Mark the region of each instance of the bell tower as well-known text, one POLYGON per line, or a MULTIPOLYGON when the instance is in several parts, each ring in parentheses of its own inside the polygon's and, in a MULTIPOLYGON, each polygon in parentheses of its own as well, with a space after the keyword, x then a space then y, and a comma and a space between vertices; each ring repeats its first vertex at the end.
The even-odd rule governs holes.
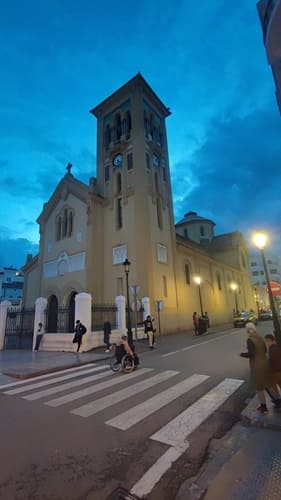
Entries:
POLYGON ((175 252, 175 234, 166 130, 165 120, 170 114, 170 110, 161 101, 144 79, 141 74, 137 75, 92 110, 90 111, 97 119, 97 188, 104 200, 103 213, 104 277, 104 288, 105 298, 125 293, 123 263, 127 256, 131 263, 130 274, 130 283, 141 285, 140 296, 148 296, 153 300, 162 299, 171 307, 176 307, 176 294, 174 260, 175 252))

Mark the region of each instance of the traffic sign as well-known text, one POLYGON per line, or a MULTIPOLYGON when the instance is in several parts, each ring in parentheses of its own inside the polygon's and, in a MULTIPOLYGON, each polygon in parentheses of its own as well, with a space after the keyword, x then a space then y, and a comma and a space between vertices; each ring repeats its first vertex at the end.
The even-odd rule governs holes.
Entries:
POLYGON ((273 297, 274 296, 280 296, 281 294, 281 284, 277 282, 270 282, 270 285, 273 297))
POLYGON ((141 305, 142 305, 140 300, 135 300, 137 301, 133 301, 131 304, 131 306, 130 306, 132 311, 137 312, 135 311, 140 311, 141 307, 141 305))

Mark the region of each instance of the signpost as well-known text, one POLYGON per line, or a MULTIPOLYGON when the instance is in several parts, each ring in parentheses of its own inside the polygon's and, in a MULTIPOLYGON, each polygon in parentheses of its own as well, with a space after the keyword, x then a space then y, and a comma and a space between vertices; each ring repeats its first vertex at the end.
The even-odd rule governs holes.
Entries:
POLYGON ((276 297, 281 295, 281 284, 276 282, 272 282, 271 280, 270 285, 270 286, 272 293, 273 296, 276 297))
POLYGON ((159 336, 161 336, 161 332, 160 317, 160 313, 164 308, 164 301, 162 300, 156 300, 155 303, 155 311, 157 312, 158 318, 158 326, 159 336))

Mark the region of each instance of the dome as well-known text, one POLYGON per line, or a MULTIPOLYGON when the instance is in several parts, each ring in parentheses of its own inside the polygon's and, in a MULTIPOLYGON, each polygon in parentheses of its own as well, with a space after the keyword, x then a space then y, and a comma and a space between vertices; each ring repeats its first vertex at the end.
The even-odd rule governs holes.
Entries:
POLYGON ((184 216, 176 225, 177 226, 184 224, 195 223, 206 223, 211 224, 214 228, 215 224, 215 223, 209 219, 202 217, 197 214, 197 212, 192 211, 188 211, 184 216))

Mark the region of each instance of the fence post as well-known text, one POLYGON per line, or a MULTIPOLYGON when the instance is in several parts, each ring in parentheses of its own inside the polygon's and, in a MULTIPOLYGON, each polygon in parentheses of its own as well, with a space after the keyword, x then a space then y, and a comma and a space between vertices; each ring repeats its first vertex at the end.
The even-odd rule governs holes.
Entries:
POLYGON ((75 321, 80 320, 83 325, 87 328, 87 333, 84 335, 82 345, 82 351, 86 348, 87 344, 87 338, 89 338, 91 331, 91 312, 92 298, 91 294, 86 293, 82 292, 75 295, 75 321), (83 348, 83 341, 84 343, 84 349, 83 348))
POLYGON ((122 335, 126 333, 126 300, 124 296, 117 296, 115 299, 115 303, 117 307, 117 329, 122 331, 122 335))
POLYGON ((38 324, 41 322, 43 326, 43 334, 45 330, 45 311, 47 307, 47 299, 44 297, 40 297, 36 299, 35 304, 34 328, 33 333, 33 337, 32 350, 34 350, 36 342, 37 332, 38 328, 38 324))
POLYGON ((5 335, 6 327, 7 311, 10 306, 11 308, 11 302, 9 301, 4 301, 0 303, 0 350, 4 350, 5 335))
POLYGON ((143 299, 142 297, 143 314, 143 319, 145 320, 147 316, 151 314, 150 311, 150 298, 148 297, 144 297, 143 299))

